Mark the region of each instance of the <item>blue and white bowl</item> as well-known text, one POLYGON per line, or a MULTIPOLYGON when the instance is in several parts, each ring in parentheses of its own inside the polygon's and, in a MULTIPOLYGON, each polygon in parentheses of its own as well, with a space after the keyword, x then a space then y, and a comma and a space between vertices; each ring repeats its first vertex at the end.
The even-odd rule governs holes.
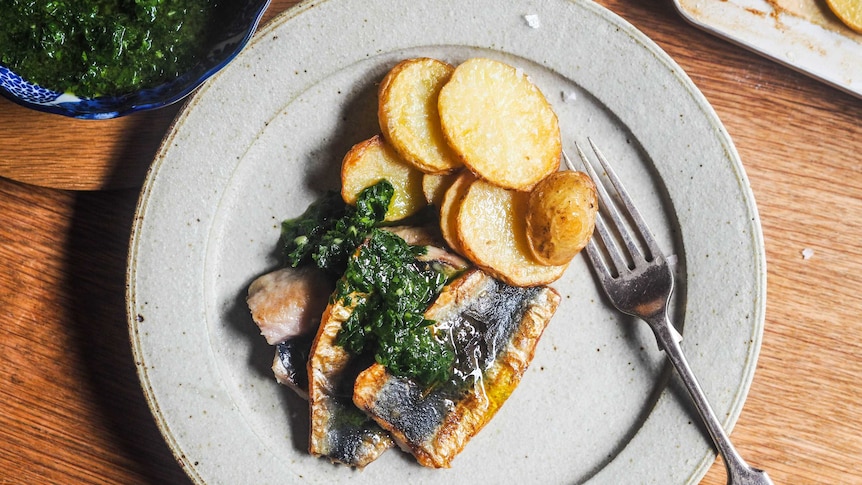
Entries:
POLYGON ((117 96, 102 96, 94 98, 79 97, 72 94, 53 91, 31 83, 5 66, 0 65, 0 92, 9 99, 23 106, 41 111, 82 119, 110 119, 136 112, 166 106, 182 99, 231 61, 250 40, 270 0, 250 0, 233 19, 220 37, 208 51, 207 55, 187 72, 172 80, 157 86, 117 96))

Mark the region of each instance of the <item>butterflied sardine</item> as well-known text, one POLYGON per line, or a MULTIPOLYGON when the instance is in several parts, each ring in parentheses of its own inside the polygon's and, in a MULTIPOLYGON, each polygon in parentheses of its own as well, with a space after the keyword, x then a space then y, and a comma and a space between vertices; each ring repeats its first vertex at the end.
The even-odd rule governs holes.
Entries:
POLYGON ((393 441, 385 431, 352 403, 352 390, 357 370, 366 367, 357 358, 334 342, 343 323, 351 315, 351 309, 337 301, 329 304, 324 313, 313 345, 308 363, 308 373, 311 426, 309 451, 314 455, 328 457, 331 461, 362 468, 393 445, 393 441))
POLYGON ((452 460, 472 437, 490 420, 518 384, 533 357, 535 346, 561 300, 556 290, 546 287, 522 288, 513 287, 496 280, 479 270, 471 270, 447 286, 425 314, 428 319, 436 320, 437 332, 445 332, 450 336, 456 352, 455 373, 450 380, 427 389, 411 380, 390 375, 383 366, 376 364, 359 374, 355 382, 353 402, 390 433, 400 447, 412 453, 422 465, 430 467, 449 467, 452 460))

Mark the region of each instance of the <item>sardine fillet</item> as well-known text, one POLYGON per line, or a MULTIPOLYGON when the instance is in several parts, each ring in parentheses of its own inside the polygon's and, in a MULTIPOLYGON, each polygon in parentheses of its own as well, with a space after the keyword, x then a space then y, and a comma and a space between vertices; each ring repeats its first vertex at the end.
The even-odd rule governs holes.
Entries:
POLYGON ((361 468, 371 462, 393 445, 391 437, 351 402, 352 387, 357 359, 334 342, 344 322, 350 315, 352 310, 337 302, 329 304, 324 312, 308 361, 309 385, 309 397, 311 426, 309 452, 316 456, 325 456, 332 461, 361 468))
POLYGON ((438 321, 438 327, 451 329, 459 360, 456 366, 463 378, 457 377, 428 389, 411 380, 390 375, 382 365, 375 364, 358 376, 354 387, 353 402, 387 430, 401 448, 412 453, 423 466, 447 469, 456 455, 461 452, 468 441, 488 422, 517 386, 532 360, 537 343, 559 304, 560 298, 556 291, 547 287, 523 288, 512 287, 496 280, 479 270, 469 272, 448 286, 426 313, 426 317, 438 321), (471 338, 459 337, 470 333, 475 332, 471 338), (487 327, 475 334, 477 326, 487 327))
POLYGON ((313 342, 314 334, 299 336, 277 344, 271 368, 277 382, 292 389, 302 398, 308 400, 308 377, 307 364, 313 342))

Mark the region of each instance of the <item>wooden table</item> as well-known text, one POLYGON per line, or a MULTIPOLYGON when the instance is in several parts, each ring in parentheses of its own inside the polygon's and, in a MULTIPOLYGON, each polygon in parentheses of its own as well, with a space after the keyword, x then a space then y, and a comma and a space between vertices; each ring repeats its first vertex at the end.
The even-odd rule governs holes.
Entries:
MULTIPOLYGON (((104 190, 75 191, 41 187, 0 177, 0 403, 0 483, 188 483, 156 428, 138 384, 127 335, 124 302, 127 243, 136 200, 146 168, 178 107, 106 122, 77 121, 30 111, 0 98, 0 160, 32 168, 33 179, 15 175, 29 183, 50 172, 53 186, 104 190), (81 180, 73 167, 101 166, 99 174, 81 180)), ((601 0, 603 4, 645 32, 681 64, 714 107, 735 142, 753 187, 763 224, 768 264, 768 297, 765 334, 754 383, 732 438, 748 461, 767 469, 777 484, 862 483, 862 297, 862 101, 691 27, 678 16, 669 1, 601 0)), ((715 463, 702 483, 725 484, 723 465, 715 463)), ((266 18, 293 5, 291 1, 273 1, 266 18)))

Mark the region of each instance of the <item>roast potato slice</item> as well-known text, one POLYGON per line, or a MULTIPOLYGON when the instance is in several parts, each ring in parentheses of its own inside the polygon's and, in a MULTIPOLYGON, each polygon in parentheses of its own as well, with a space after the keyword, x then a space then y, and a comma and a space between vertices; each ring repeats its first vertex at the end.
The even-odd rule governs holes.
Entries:
POLYGON ((422 178, 422 183, 423 193, 428 204, 440 208, 445 192, 458 177, 461 172, 455 172, 446 174, 424 174, 422 178))
POLYGON ((462 249, 458 238, 457 223, 458 214, 461 203, 466 192, 472 182, 476 180, 475 176, 470 171, 464 170, 457 177, 450 185, 444 193, 440 206, 440 219, 441 233, 444 239, 453 250, 462 255, 466 255, 462 249))
POLYGON ((542 264, 553 265, 567 264, 586 245, 593 233, 598 206, 596 186, 586 173, 573 171, 563 171, 552 174, 540 182, 530 194, 527 215, 527 238, 532 255, 542 264))
POLYGON ((347 204, 355 205, 358 194, 364 189, 384 179, 390 182, 394 188, 394 194, 385 218, 386 221, 397 221, 414 214, 427 205, 422 188, 422 173, 403 161, 380 135, 375 136, 353 146, 344 157, 341 168, 342 198, 347 204))
POLYGON ((451 65, 435 59, 425 58, 405 60, 396 65, 384 78, 378 90, 378 116, 380 128, 383 135, 399 155, 407 162, 426 173, 443 173, 451 171, 462 165, 460 160, 447 144, 442 132, 438 110, 438 97, 440 90, 449 79, 454 69, 451 65))
POLYGON ((558 279, 566 269, 567 264, 550 266, 541 264, 533 258, 528 245, 526 231, 526 218, 529 201, 529 193, 501 188, 483 180, 477 180, 469 184, 461 202, 456 224, 459 243, 466 257, 478 266, 493 276, 511 285, 525 287, 549 284, 558 279))
POLYGON ((450 145, 461 158, 464 164, 481 178, 501 187, 518 190, 529 190, 544 177, 558 170, 560 162, 561 143, 558 119, 545 97, 521 70, 498 61, 481 58, 473 58, 459 65, 441 91, 438 100, 442 129, 450 145))

